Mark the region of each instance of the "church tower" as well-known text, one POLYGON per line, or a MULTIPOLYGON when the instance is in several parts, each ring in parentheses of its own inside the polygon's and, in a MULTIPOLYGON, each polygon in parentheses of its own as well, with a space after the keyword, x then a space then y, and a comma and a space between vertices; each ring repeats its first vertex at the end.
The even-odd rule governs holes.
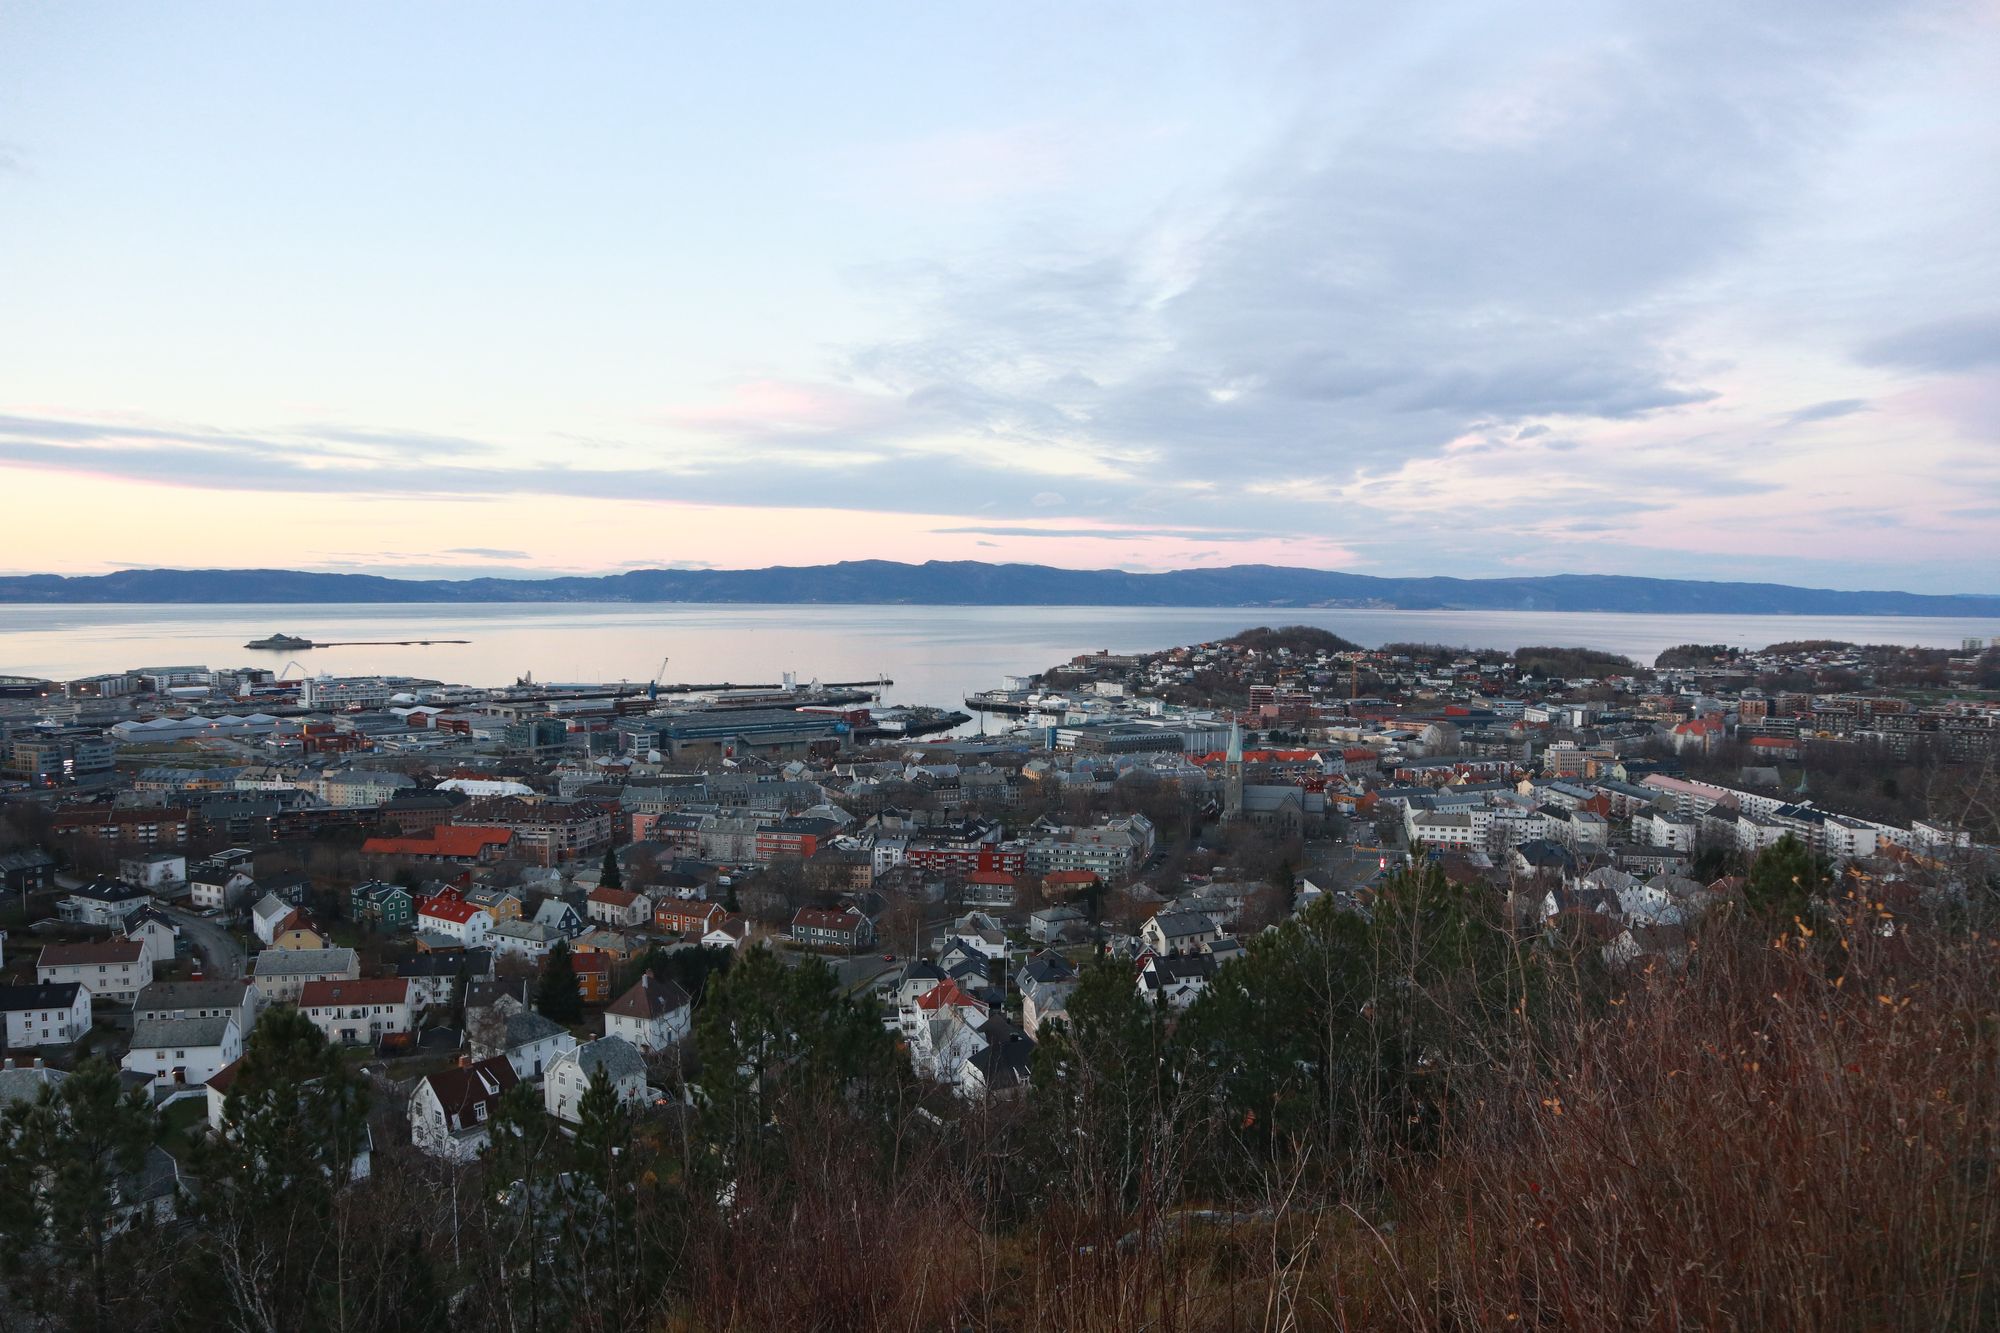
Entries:
POLYGON ((1224 765, 1225 793, 1224 820, 1231 821, 1241 819, 1243 812, 1244 762, 1240 723, 1233 720, 1224 765))

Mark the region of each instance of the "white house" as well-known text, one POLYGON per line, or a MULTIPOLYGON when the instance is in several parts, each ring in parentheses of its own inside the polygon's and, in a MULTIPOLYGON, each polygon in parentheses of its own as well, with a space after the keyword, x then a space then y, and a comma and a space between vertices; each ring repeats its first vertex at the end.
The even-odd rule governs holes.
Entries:
POLYGON ((529 1011, 511 999, 504 999, 490 1008, 469 1012, 467 1026, 475 1058, 505 1057, 523 1081, 539 1080, 560 1056, 578 1046, 573 1034, 540 1014, 529 1011))
POLYGON ((411 982, 402 978, 377 978, 362 980, 325 980, 308 982, 303 986, 297 1007, 320 1029, 330 1043, 341 1045, 372 1044, 384 1036, 407 1032, 412 1029, 411 982))
POLYGON ((267 893, 256 902, 251 912, 251 921, 253 932, 260 943, 268 948, 283 929, 284 924, 297 909, 294 905, 285 901, 274 894, 267 893))
POLYGON ((197 911, 224 911, 234 908, 255 883, 252 877, 237 867, 208 863, 195 867, 189 880, 190 904, 197 911))
POLYGON ((234 1017, 246 1042, 262 1010, 263 996, 249 980, 238 978, 171 982, 157 981, 146 986, 135 999, 132 1013, 135 1023, 149 1018, 168 1019, 234 1017))
POLYGON ((541 921, 514 919, 500 922, 489 931, 488 941, 495 952, 503 956, 513 956, 539 961, 548 955, 557 941, 568 937, 561 932, 541 921))
POLYGON ((125 937, 142 945, 152 967, 173 963, 180 929, 165 915, 154 910, 146 909, 135 915, 124 931, 125 937))
POLYGON ((424 952, 398 963, 397 975, 412 985, 411 1003, 419 1012, 434 1006, 448 1006, 453 1002, 459 979, 463 977, 468 984, 491 979, 494 974, 493 956, 490 950, 424 952))
POLYGON ((71 1044, 90 1030, 92 1019, 91 992, 74 981, 62 983, 0 986, 0 1014, 4 1014, 6 1047, 10 1051, 35 1047, 71 1044))
POLYGON ((44 945, 37 963, 37 980, 45 984, 76 981, 92 992, 93 1002, 112 1001, 129 1004, 152 978, 152 964, 144 945, 137 941, 117 937, 71 944, 44 945))
POLYGON ((1136 980, 1141 997, 1156 1004, 1163 1003, 1175 1008, 1185 1008, 1193 1002, 1213 977, 1216 965, 1214 958, 1205 953, 1184 957, 1149 957, 1136 980))
POLYGON ((122 1060, 122 1068, 147 1076, 155 1087, 201 1086, 242 1055, 242 1035, 233 1015, 220 1017, 175 1019, 149 1018, 135 1022, 131 1047, 122 1060))
POLYGON ((629 1107, 643 1102, 647 1092, 644 1061, 639 1049, 621 1037, 607 1036, 561 1053, 548 1067, 544 1081, 544 1104, 549 1114, 569 1124, 580 1123, 580 1104, 593 1078, 609 1078, 620 1103, 629 1107))
POLYGON ((643 1052, 652 1053, 670 1048, 686 1038, 691 1030, 691 1004, 689 996, 676 982, 658 980, 650 972, 641 974, 639 980, 605 1010, 605 1035, 626 1039, 643 1052))
POLYGON ((475 1062, 467 1056, 455 1067, 424 1077, 412 1094, 407 1108, 413 1144, 426 1154, 459 1163, 473 1161, 490 1141, 490 1122, 502 1096, 521 1081, 508 1059, 497 1057, 475 1062))
POLYGON ((467 901, 457 889, 448 889, 419 902, 416 922, 418 931, 442 936, 468 949, 485 947, 496 923, 492 912, 467 901))
POLYGON ((589 919, 615 928, 628 929, 640 928, 652 924, 653 904, 645 894, 616 888, 599 887, 591 890, 586 900, 586 909, 589 919))
POLYGON ((1222 931, 1206 913, 1176 910, 1167 907, 1147 920, 1141 928, 1140 935, 1146 946, 1155 953, 1163 955, 1175 952, 1196 952, 1222 937, 1222 931))
POLYGON ((152 892, 173 887, 185 882, 187 869, 185 856, 178 853, 164 852, 149 852, 125 857, 120 859, 120 876, 128 882, 152 892))

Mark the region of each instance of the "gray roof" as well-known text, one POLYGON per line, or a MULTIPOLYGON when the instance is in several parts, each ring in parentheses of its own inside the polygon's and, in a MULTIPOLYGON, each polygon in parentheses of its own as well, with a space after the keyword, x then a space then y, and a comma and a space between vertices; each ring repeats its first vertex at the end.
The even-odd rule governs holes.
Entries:
POLYGON ((0 1069, 0 1108, 23 1102, 32 1102, 38 1099, 44 1086, 54 1087, 69 1076, 61 1070, 38 1066, 0 1069))
POLYGON ((231 1007, 241 1006, 248 982, 241 979, 206 979, 186 981, 154 981, 140 990, 134 1005, 135 1018, 150 1012, 195 1008, 231 1007))
POLYGON ((354 952, 346 947, 316 950, 266 949, 258 953, 253 960, 254 974, 259 977, 284 976, 317 976, 325 974, 345 974, 354 964, 354 952))
POLYGON ((227 1031, 236 1022, 232 1016, 205 1018, 151 1018, 135 1021, 131 1049, 180 1048, 219 1046, 224 1041, 227 1031))
POLYGON ((528 1044, 565 1032, 564 1028, 540 1014, 529 1010, 508 1016, 505 1028, 505 1045, 509 1049, 528 1044))
POLYGON ((488 934, 537 942, 551 942, 560 937, 560 933, 555 927, 536 920, 510 920, 497 923, 488 934))
POLYGON ((608 1035, 580 1046, 573 1053, 579 1069, 588 1077, 594 1077, 601 1071, 614 1080, 634 1076, 644 1077, 645 1061, 637 1048, 623 1038, 608 1035))

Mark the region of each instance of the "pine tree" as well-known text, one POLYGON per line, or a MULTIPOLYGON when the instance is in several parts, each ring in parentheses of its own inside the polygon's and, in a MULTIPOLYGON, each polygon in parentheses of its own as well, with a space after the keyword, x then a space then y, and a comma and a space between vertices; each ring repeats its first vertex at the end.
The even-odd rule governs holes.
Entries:
POLYGON ((1754 915, 1781 922, 1808 916, 1812 899, 1826 881, 1826 868, 1809 848, 1788 832, 1770 846, 1759 852, 1751 864, 1745 883, 1744 896, 1746 905, 1754 915))
POLYGON ((612 889, 623 889, 622 870, 614 847, 606 849, 600 876, 600 887, 612 889))
POLYGON ((567 942, 559 940, 547 958, 536 990, 535 1007, 545 1017, 560 1024, 569 1025, 582 1021, 583 1009, 581 990, 567 942))
POLYGON ((122 1091, 116 1070, 106 1060, 87 1058, 59 1085, 45 1086, 37 1102, 10 1108, 0 1131, 0 1189, 7 1194, 0 1248, 10 1289, 31 1308, 52 1302, 48 1312, 61 1315, 65 1326, 89 1329, 107 1328, 109 1311, 122 1294, 114 1287, 114 1213, 121 1181, 142 1170, 157 1122, 142 1090, 122 1091))

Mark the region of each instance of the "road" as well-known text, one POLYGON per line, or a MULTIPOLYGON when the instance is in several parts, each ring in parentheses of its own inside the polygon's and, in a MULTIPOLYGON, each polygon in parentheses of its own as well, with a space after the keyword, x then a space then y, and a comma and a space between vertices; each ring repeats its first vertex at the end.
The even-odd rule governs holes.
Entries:
POLYGON ((205 974, 213 979, 234 979, 244 975, 246 952, 236 939, 212 920, 179 908, 161 907, 162 911, 181 927, 182 933, 200 953, 204 961, 205 974))

